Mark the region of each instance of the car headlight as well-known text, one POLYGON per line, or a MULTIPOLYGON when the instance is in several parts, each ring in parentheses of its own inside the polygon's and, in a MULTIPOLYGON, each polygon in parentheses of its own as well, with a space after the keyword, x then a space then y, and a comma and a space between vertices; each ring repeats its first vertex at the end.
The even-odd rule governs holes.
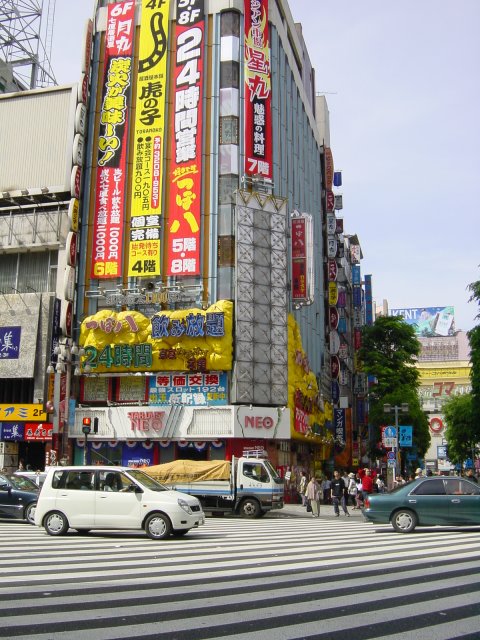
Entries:
POLYGON ((178 505, 189 514, 191 515, 193 513, 189 505, 184 499, 180 498, 178 500, 178 505))

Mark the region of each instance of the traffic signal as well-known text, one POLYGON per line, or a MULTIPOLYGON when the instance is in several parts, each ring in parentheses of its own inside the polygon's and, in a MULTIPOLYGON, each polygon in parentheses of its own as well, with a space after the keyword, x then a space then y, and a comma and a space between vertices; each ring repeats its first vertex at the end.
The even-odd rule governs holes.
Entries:
POLYGON ((82 423, 82 432, 86 435, 88 435, 91 431, 91 418, 89 417, 84 417, 82 423))
POLYGON ((98 434, 99 417, 94 417, 93 424, 93 432, 94 434, 98 434))

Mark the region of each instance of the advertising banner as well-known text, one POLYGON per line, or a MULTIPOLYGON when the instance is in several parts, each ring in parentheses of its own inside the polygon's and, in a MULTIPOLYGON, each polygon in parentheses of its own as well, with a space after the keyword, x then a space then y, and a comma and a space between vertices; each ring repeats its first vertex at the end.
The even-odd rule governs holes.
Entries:
POLYGON ((389 316, 402 316, 407 324, 413 327, 417 336, 433 337, 455 335, 454 309, 453 305, 448 307, 407 308, 403 309, 389 309, 389 316))
POLYGON ((6 326, 4 327, 0 327, 0 359, 18 359, 19 357, 21 340, 21 326, 6 326))
POLYGON ((155 376, 149 376, 149 403, 153 405, 174 404, 198 406, 215 406, 227 404, 227 376, 226 372, 190 373, 165 373, 155 376))
POLYGON ((271 78, 270 57, 268 33, 268 0, 245 0, 244 10, 245 18, 245 167, 245 174, 253 176, 257 175, 271 180, 273 176, 272 165, 272 127, 271 104, 271 78))
POLYGON ((113 278, 122 276, 122 253, 126 186, 125 182, 126 156, 128 136, 128 108, 130 99, 135 3, 131 1, 108 5, 103 87, 97 148, 96 195, 93 226, 91 271, 93 278, 113 278))
POLYGON ((146 0, 142 0, 141 28, 140 35, 134 132, 132 159, 132 176, 131 225, 129 243, 128 276, 159 276, 161 271, 160 250, 163 174, 163 156, 165 144, 165 109, 167 90, 167 54, 170 0, 157 3, 146 0))
POLYGON ((204 59, 204 0, 191 0, 188 4, 181 0, 177 0, 177 18, 175 32, 175 55, 174 88, 171 128, 174 137, 172 141, 172 156, 170 178, 169 214, 168 231, 166 242, 167 260, 167 276, 185 276, 201 274, 200 255, 200 224, 202 185, 202 138, 204 59))

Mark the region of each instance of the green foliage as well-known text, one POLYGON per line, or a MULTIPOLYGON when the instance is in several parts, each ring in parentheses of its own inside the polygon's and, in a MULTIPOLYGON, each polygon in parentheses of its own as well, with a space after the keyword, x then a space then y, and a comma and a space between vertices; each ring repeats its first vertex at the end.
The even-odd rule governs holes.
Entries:
MULTIPOLYGON (((472 387, 472 407, 473 417, 477 424, 480 424, 480 325, 478 325, 467 333, 469 339, 471 352, 470 356, 471 370, 470 374, 472 387)), ((480 280, 470 284, 468 287, 472 293, 469 301, 477 301, 480 310, 480 280)), ((475 317, 480 320, 480 311, 475 317)))
POLYGON ((451 462, 455 464, 461 464, 468 458, 472 458, 472 452, 478 451, 477 445, 480 441, 480 424, 474 420, 473 411, 473 399, 472 394, 466 394, 464 395, 453 396, 443 405, 443 411, 444 419, 446 424, 445 437, 448 443, 448 456, 451 462))
POLYGON ((416 358, 420 354, 421 346, 415 335, 414 328, 409 325, 400 316, 380 316, 372 326, 365 326, 362 330, 362 345, 358 354, 361 362, 363 371, 378 378, 374 393, 380 397, 393 392, 400 386, 418 389, 419 383, 419 371, 415 368, 416 358))
MULTIPOLYGON (((418 392, 420 374, 416 367, 416 359, 420 352, 421 346, 415 334, 414 328, 407 324, 400 316, 380 316, 372 326, 365 326, 362 330, 362 344, 359 355, 363 371, 376 379, 376 383, 370 388, 369 407, 369 422, 376 430, 375 442, 380 441, 380 425, 395 424, 394 413, 384 414, 384 405, 401 406, 404 402, 409 404, 408 413, 398 412, 398 425, 413 425, 413 445, 417 447, 419 458, 424 456, 430 444, 430 435, 427 418, 422 410, 418 392)), ((378 457, 376 449, 371 451, 372 457, 378 457)))

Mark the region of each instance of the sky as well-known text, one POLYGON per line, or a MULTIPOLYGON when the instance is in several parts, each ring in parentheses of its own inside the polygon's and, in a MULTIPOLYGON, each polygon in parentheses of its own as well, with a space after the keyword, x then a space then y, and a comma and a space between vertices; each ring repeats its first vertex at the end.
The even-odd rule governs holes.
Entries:
MULTIPOLYGON (((313 0, 288 0, 294 21, 302 23, 303 34, 315 73, 317 93, 325 94, 330 112, 330 141, 336 170, 342 170, 343 211, 345 233, 359 236, 363 254, 362 273, 372 275, 374 301, 381 306, 384 299, 394 309, 454 306, 456 328, 467 331, 480 322, 474 318, 480 310, 478 303, 469 301, 468 284, 480 279, 479 217, 480 185, 480 84, 478 80, 480 56, 480 0, 313 0)), ((59 85, 79 80, 80 58, 85 21, 93 14, 94 0, 57 0, 51 61, 59 85)))

